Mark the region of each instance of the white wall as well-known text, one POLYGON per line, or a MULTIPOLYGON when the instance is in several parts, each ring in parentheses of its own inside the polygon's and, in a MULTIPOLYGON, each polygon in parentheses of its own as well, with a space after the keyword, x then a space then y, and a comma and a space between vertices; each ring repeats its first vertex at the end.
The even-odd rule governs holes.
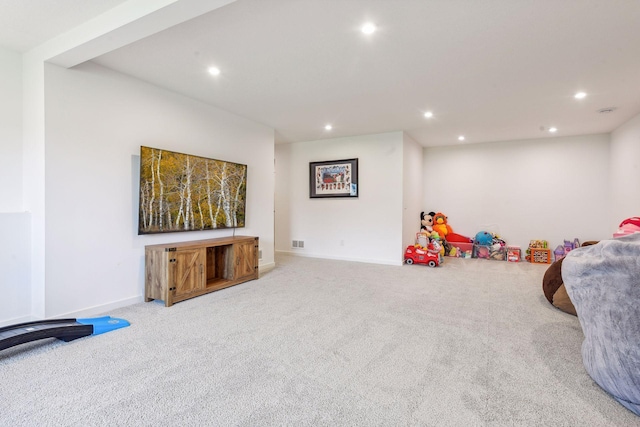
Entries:
POLYGON ((389 264, 400 264, 402 259, 402 190, 403 132, 390 133, 286 144, 276 146, 276 250, 284 252, 294 252, 298 255, 389 264), (309 198, 309 162, 346 159, 359 158, 359 198, 309 198), (305 242, 305 249, 292 249, 291 240, 301 240, 305 242))
POLYGON ((415 243, 415 235, 421 228, 420 213, 424 210, 422 201, 423 193, 423 148, 409 136, 403 133, 403 231, 402 238, 403 246, 415 243))
POLYGON ((0 325, 29 321, 31 295, 30 282, 30 214, 24 211, 23 190, 22 185, 23 181, 22 106, 22 57, 17 53, 0 48, 0 295, 0 325))
POLYGON ((610 186, 612 211, 609 226, 609 231, 614 233, 622 220, 635 216, 640 216, 640 113, 611 133, 610 186))
POLYGON ((273 264, 273 247, 274 141, 272 129, 90 63, 67 70, 47 63, 45 68, 46 106, 46 316, 93 314, 142 300, 144 289, 144 245, 228 236, 233 230, 221 230, 137 236, 138 175, 139 147, 144 145, 240 163, 248 164, 247 207, 246 227, 235 233, 260 236, 261 266, 273 264))
POLYGON ((0 212, 18 212, 23 210, 22 189, 22 61, 21 55, 11 51, 0 48, 0 190, 0 212))
POLYGON ((0 214, 0 291, 2 295, 0 299, 0 326, 30 321, 30 281, 29 277, 30 259, 30 240, 24 237, 29 235, 30 225, 30 214, 24 212, 0 214))
POLYGON ((598 240, 611 237, 609 189, 609 135, 591 135, 587 136, 548 138, 535 140, 499 142, 424 149, 424 210, 441 211, 447 215, 454 232, 472 237, 479 231, 485 230, 497 233, 509 243, 526 248, 530 239, 546 239, 554 247, 562 243, 563 239, 598 240))

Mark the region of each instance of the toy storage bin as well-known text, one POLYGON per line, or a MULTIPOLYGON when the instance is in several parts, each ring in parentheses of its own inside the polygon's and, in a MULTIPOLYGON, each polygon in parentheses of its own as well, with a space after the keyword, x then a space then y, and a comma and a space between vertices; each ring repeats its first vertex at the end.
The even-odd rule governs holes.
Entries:
POLYGON ((480 258, 496 260, 505 260, 506 256, 506 248, 502 246, 498 247, 494 247, 493 245, 477 245, 473 244, 473 258, 480 258))
POLYGON ((520 262, 521 258, 521 251, 520 247, 516 246, 507 246, 506 251, 506 257, 508 262, 520 262))
POLYGON ((487 245, 480 245, 474 244, 473 247, 473 258, 478 258, 489 259, 491 251, 491 246, 487 245))
POLYGON ((472 243, 458 242, 449 242, 452 248, 453 247, 457 248, 460 254, 468 252, 473 252, 473 245, 472 243))
POLYGON ((503 246, 496 247, 492 246, 491 245, 490 250, 489 259, 496 260, 504 261, 506 258, 506 248, 503 246))

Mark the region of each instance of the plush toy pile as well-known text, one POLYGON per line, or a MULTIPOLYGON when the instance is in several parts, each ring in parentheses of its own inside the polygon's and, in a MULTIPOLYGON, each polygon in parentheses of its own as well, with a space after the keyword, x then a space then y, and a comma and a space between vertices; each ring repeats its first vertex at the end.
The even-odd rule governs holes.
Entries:
POLYGON ((562 276, 567 293, 574 305, 585 337, 582 347, 583 362, 587 371, 594 381, 623 405, 640 416, 640 232, 615 239, 602 241, 597 244, 571 251, 563 260, 562 268, 562 276))

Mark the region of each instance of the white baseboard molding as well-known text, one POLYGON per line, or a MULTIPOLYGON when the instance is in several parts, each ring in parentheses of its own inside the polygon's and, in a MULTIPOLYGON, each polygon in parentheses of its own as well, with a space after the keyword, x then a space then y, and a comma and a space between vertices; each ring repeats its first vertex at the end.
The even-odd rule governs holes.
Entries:
POLYGON ((76 311, 54 316, 51 318, 73 318, 94 317, 100 315, 106 315, 109 311, 135 304, 145 301, 142 295, 139 296, 132 297, 109 303, 103 305, 99 305, 76 311))
POLYGON ((400 266, 404 263, 400 260, 396 261, 384 260, 357 258, 335 256, 318 254, 314 254, 304 253, 300 251, 288 251, 276 250, 275 253, 280 254, 290 255, 304 257, 336 260, 376 264, 389 265, 400 266))
POLYGON ((259 276, 263 274, 267 273, 271 271, 275 268, 276 265, 275 262, 270 262, 272 263, 267 263, 259 265, 259 276))

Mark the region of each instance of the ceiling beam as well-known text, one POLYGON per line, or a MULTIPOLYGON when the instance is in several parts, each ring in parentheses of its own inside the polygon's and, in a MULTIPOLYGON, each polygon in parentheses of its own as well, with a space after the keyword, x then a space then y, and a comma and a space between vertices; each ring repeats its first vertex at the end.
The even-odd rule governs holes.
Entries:
POLYGON ((47 62, 67 68, 72 67, 186 21, 224 6, 236 0, 128 0, 120 5, 32 49, 29 54, 43 59, 47 62))

